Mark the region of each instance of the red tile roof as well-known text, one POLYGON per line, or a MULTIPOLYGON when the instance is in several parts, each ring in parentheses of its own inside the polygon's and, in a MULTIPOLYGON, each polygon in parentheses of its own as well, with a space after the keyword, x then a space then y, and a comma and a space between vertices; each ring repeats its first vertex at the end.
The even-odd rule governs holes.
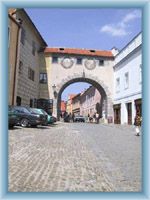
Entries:
POLYGON ((95 50, 82 49, 70 48, 45 48, 44 53, 54 53, 69 54, 81 55, 92 56, 97 56, 108 57, 112 58, 114 57, 111 51, 95 50))

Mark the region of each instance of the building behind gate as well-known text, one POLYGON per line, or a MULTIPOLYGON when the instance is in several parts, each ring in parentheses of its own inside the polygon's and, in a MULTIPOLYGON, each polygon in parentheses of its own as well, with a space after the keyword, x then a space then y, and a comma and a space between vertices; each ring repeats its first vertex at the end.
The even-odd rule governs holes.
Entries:
POLYGON ((114 123, 120 124, 133 124, 134 122, 134 118, 136 114, 137 113, 141 115, 142 113, 142 34, 140 33, 131 41, 119 52, 115 58, 114 73, 114 106, 113 104, 114 112, 114 123))

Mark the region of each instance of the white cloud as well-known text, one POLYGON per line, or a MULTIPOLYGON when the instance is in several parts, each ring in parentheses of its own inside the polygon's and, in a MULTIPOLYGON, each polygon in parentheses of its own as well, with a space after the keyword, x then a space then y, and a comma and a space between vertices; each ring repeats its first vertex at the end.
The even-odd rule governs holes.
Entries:
POLYGON ((130 33, 127 29, 127 28, 132 21, 136 19, 141 17, 141 12, 136 10, 135 10, 132 12, 127 14, 123 17, 121 21, 115 24, 107 24, 103 26, 100 30, 100 32, 104 32, 109 34, 113 36, 124 36, 130 33))
POLYGON ((128 34, 126 30, 123 28, 118 26, 107 24, 109 25, 106 25, 101 28, 101 32, 105 32, 112 35, 113 36, 124 36, 128 34))

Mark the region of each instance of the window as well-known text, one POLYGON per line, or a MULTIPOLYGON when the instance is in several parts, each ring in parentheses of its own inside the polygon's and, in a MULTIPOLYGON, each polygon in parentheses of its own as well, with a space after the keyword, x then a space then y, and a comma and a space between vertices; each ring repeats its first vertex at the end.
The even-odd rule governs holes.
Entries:
POLYGON ((21 106, 21 97, 19 96, 17 96, 16 100, 16 104, 17 106, 21 106))
POLYGON ((35 74, 34 70, 32 70, 29 66, 28 71, 28 78, 33 81, 34 81, 34 74, 35 74))
POLYGON ((21 35, 21 42, 24 46, 25 42, 25 34, 26 36, 25 30, 26 29, 22 28, 21 35))
POLYGON ((119 92, 120 88, 120 78, 117 78, 116 81, 116 92, 119 92))
POLYGON ((77 64, 82 64, 82 59, 81 58, 77 58, 77 64))
POLYGON ((129 72, 125 73, 124 80, 124 87, 126 90, 129 86, 129 73, 127 73, 129 72))
POLYGON ((90 50, 90 52, 95 53, 95 50, 90 50))
POLYGON ((19 61, 19 74, 22 74, 23 70, 23 62, 21 61, 19 61))
POLYGON ((33 99, 30 99, 30 107, 33 107, 33 99))
POLYGON ((99 60, 99 66, 104 66, 104 60, 99 60))
POLYGON ((139 69, 139 83, 143 82, 142 81, 142 64, 140 64, 139 69))
POLYGON ((32 41, 32 54, 35 55, 36 50, 36 46, 34 41, 32 41))
POLYGON ((52 56, 52 63, 58 63, 58 57, 54 56, 53 58, 52 56))
POLYGON ((39 82, 42 83, 47 83, 47 73, 40 73, 39 82))

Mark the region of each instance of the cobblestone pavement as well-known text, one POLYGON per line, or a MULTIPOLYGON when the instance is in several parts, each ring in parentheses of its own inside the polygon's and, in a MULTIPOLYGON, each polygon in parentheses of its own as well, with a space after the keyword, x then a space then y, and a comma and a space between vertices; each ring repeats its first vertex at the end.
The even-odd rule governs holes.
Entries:
POLYGON ((29 128, 23 128, 17 127, 9 131, 9 169, 8 173, 9 177, 9 191, 14 192, 35 192, 70 191, 100 191, 104 192, 125 191, 131 191, 136 192, 141 191, 142 174, 141 173, 141 151, 142 147, 141 142, 142 137, 136 137, 132 126, 122 126, 97 124, 77 123, 57 123, 56 125, 47 127, 29 128))

